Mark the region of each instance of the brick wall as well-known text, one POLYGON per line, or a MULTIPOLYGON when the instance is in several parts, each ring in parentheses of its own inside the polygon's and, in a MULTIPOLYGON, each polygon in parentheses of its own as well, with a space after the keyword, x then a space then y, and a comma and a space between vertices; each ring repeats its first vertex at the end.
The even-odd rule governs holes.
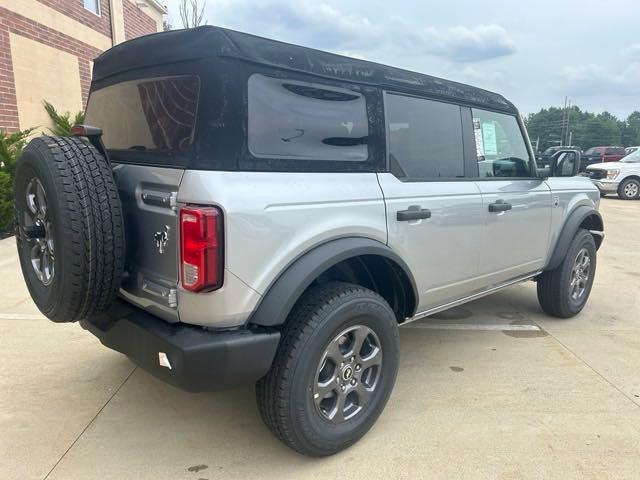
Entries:
POLYGON ((18 130, 19 126, 18 121, 18 114, 12 62, 9 40, 9 29, 5 26, 0 17, 0 127, 5 128, 9 131, 13 131, 18 130))
MULTIPOLYGON (((101 53, 99 49, 0 6, 0 129, 12 131, 27 127, 27 125, 19 125, 19 118, 10 37, 10 33, 24 37, 74 55, 78 60, 78 72, 60 72, 60 75, 78 75, 83 105, 86 104, 91 80, 90 64, 93 59, 101 53)), ((83 0, 36 0, 40 3, 108 37, 112 37, 110 4, 109 0, 101 0, 101 15, 96 15, 84 8, 83 0)), ((126 40, 139 36, 155 32, 158 24, 149 14, 129 0, 122 0, 124 16, 123 20, 126 40)), ((57 81, 52 77, 51 82, 57 81)))
POLYGON ((155 21, 141 9, 136 6, 129 0, 123 0, 125 36, 126 40, 130 39, 151 33, 156 32, 157 26, 155 21))
POLYGON ((88 95, 90 84, 90 62, 101 53, 98 49, 8 10, 0 7, 0 92, 2 93, 0 105, 0 126, 12 131, 18 129, 18 113, 17 109, 10 48, 9 41, 9 32, 14 33, 77 56, 80 69, 77 73, 80 77, 83 104, 85 104, 88 95))
POLYGON ((83 0, 37 0, 38 2, 48 6, 109 37, 112 35, 111 29, 110 8, 110 4, 109 0, 100 0, 100 14, 99 16, 87 10, 84 6, 83 0))

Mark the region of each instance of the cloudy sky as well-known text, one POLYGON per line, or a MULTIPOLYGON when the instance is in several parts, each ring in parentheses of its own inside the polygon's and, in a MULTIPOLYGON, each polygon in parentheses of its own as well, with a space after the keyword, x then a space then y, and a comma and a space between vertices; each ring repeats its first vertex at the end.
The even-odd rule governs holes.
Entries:
MULTIPOLYGON (((315 1, 293 0, 207 0, 206 15, 208 23, 315 48, 331 51, 468 83, 501 93, 514 102, 523 113, 535 112, 542 107, 563 104, 565 95, 584 109, 597 112, 607 110, 622 118, 640 107, 640 0, 442 0, 436 1, 382 0, 353 1, 323 0, 315 1)), ((177 7, 180 0, 166 0, 173 28, 181 28, 177 7)))

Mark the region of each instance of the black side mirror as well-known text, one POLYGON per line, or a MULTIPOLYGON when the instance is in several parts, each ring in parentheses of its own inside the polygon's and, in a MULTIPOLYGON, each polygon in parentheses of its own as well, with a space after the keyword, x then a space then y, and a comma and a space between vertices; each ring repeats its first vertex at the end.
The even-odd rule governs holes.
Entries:
POLYGON ((581 165, 581 154, 579 150, 571 149, 563 149, 554 153, 550 159, 550 164, 549 168, 550 172, 550 176, 559 177, 570 177, 575 176, 579 173, 581 165))

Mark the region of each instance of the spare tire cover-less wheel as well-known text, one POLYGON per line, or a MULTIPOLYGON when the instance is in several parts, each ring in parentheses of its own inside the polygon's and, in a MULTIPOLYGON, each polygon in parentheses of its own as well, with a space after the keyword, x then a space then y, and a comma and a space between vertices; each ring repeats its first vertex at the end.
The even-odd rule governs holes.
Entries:
POLYGON ((34 138, 25 148, 16 166, 15 186, 16 236, 19 257, 24 278, 32 298, 42 313, 54 322, 74 322, 105 311, 113 302, 121 281, 124 264, 124 231, 120 200, 109 162, 92 146, 80 138, 46 137, 34 138))

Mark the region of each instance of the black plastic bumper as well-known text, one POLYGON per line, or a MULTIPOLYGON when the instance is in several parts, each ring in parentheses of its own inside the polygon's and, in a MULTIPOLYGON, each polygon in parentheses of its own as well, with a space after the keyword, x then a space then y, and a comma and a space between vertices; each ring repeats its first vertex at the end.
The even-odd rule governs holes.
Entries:
POLYGON ((170 324, 119 299, 108 313, 81 322, 82 327, 90 331, 106 346, 129 356, 132 361, 155 376, 173 385, 190 392, 213 391, 253 383, 267 373, 274 358, 280 337, 280 332, 269 330, 241 330, 217 332, 183 324, 170 324), (161 365, 160 358, 164 354, 171 367, 161 365))

